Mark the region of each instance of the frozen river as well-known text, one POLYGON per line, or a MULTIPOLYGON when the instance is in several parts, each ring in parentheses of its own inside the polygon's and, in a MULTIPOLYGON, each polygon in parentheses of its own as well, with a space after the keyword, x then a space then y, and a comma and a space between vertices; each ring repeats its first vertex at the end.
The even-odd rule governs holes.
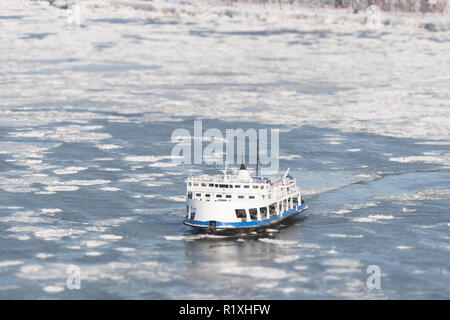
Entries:
POLYGON ((0 1, 0 142, 0 298, 101 299, 198 299, 222 298, 239 299, 425 298, 450 299, 450 108, 450 33, 409 26, 386 26, 373 30, 353 20, 334 23, 316 19, 285 17, 281 10, 269 15, 252 7, 245 15, 223 9, 175 6, 138 7, 101 5, 81 7, 81 26, 67 26, 68 11, 35 2, 0 1), (214 173, 212 166, 176 165, 170 161, 172 132, 179 127, 192 131, 195 119, 203 119, 203 129, 280 128, 280 172, 289 167, 303 189, 309 209, 279 229, 246 237, 219 237, 199 235, 183 224, 185 180, 190 173, 214 173), (381 272, 381 289, 367 288, 368 266, 377 266, 381 272), (66 286, 68 266, 79 267, 81 289, 71 289, 66 286))

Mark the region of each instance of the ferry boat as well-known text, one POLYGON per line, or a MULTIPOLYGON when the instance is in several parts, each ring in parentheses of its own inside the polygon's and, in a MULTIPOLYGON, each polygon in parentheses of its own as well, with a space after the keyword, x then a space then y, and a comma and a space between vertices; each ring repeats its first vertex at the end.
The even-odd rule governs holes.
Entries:
POLYGON ((186 212, 185 224, 192 227, 206 229, 210 231, 241 229, 252 229, 264 227, 280 223, 283 220, 307 209, 307 205, 303 202, 301 191, 297 185, 294 177, 289 174, 289 168, 282 177, 264 177, 256 175, 252 175, 254 171, 242 164, 239 169, 235 168, 228 172, 226 165, 222 174, 212 176, 208 175, 192 176, 187 179, 186 212))

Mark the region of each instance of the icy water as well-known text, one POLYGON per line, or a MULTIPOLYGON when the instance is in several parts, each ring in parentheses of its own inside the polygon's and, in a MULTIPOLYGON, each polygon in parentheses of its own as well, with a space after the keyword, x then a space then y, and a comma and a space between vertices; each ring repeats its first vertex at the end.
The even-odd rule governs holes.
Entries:
POLYGON ((270 21, 211 16, 188 17, 136 10, 125 7, 85 9, 81 28, 66 29, 64 10, 45 6, 16 4, 17 8, 2 12, 0 23, 11 32, 2 34, 0 137, 0 299, 198 299, 222 298, 239 299, 372 299, 421 298, 448 299, 450 295, 450 184, 448 63, 449 34, 404 29, 369 31, 359 27, 317 25, 311 22, 280 20, 275 28, 270 21), (204 236, 183 225, 185 178, 191 174, 216 172, 212 166, 175 165, 170 161, 172 132, 179 127, 193 132, 194 119, 203 118, 203 129, 280 128, 280 172, 290 168, 303 190, 309 209, 278 228, 244 236, 204 236), (80 267, 81 290, 66 287, 68 266, 80 267), (381 289, 367 288, 368 266, 378 266, 381 272, 381 289))
MULTIPOLYGON (((274 298, 449 298, 449 237, 450 173, 440 165, 417 162, 403 163, 389 159, 404 159, 416 154, 445 152, 445 147, 419 144, 417 140, 389 138, 374 135, 343 133, 311 126, 280 133, 280 170, 290 167, 303 189, 310 210, 292 219, 281 228, 248 236, 228 237, 204 236, 181 224, 184 213, 184 178, 200 169, 213 174, 215 168, 174 165, 168 160, 155 160, 148 155, 169 155, 171 151, 170 136, 174 128, 183 127, 192 130, 193 119, 180 122, 157 122, 145 125, 97 121, 91 125, 101 126, 103 132, 113 137, 111 141, 124 148, 100 149, 91 143, 64 142, 42 152, 42 164, 32 159, 26 163, 8 162, 29 146, 44 146, 43 141, 30 138, 7 139, 8 129, 2 133, 2 145, 10 148, 2 154, 1 227, 1 298, 274 298), (67 266, 72 264, 81 267, 81 290, 68 290, 65 286, 67 266), (368 265, 378 265, 381 270, 381 290, 369 290, 366 286, 368 265)), ((204 121, 204 126, 218 128, 254 128, 256 124, 204 121)))

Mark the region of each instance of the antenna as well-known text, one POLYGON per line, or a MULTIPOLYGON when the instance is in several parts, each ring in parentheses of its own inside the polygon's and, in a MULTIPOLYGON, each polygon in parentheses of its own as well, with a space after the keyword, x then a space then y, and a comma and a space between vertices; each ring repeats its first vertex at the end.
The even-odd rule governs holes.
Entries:
POLYGON ((257 156, 256 171, 256 176, 259 176, 259 133, 257 136, 257 156))

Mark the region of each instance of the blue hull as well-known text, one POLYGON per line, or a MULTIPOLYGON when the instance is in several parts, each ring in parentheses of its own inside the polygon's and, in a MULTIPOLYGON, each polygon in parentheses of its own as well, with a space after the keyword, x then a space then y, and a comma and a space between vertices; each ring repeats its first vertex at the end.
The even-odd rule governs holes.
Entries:
POLYGON ((285 212, 281 215, 275 215, 268 219, 258 221, 238 222, 231 222, 209 221, 202 221, 190 219, 184 219, 183 223, 190 226, 203 229, 208 228, 208 229, 213 228, 217 230, 242 229, 256 228, 270 226, 279 223, 285 219, 289 217, 293 216, 307 209, 309 207, 305 204, 297 206, 290 210, 285 212), (211 222, 215 223, 214 227, 211 226, 211 222))

